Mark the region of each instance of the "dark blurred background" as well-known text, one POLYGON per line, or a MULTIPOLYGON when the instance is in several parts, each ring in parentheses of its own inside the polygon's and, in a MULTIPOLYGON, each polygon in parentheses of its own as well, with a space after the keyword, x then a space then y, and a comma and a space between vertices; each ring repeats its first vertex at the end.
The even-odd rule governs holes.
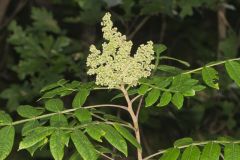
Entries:
MULTIPOLYGON (((210 62, 239 56, 240 34, 240 0, 0 0, 0 109, 9 112, 17 120, 21 118, 16 115, 16 108, 21 104, 27 104, 42 105, 36 101, 40 95, 39 91, 44 86, 63 78, 70 80, 89 81, 94 80, 86 75, 85 59, 89 53, 88 49, 91 44, 102 45, 102 36, 100 22, 105 12, 111 12, 115 26, 138 46, 138 45, 152 39, 154 43, 163 43, 169 48, 162 54, 184 60, 192 65, 188 68, 183 65, 169 61, 160 61, 161 64, 173 65, 185 69, 194 69, 210 62)), ((204 140, 221 136, 240 137, 240 91, 224 73, 224 68, 218 67, 220 74, 220 91, 209 89, 201 92, 196 96, 186 101, 182 110, 178 110, 171 106, 163 108, 151 107, 142 109, 140 115, 140 122, 144 154, 148 155, 155 152, 159 149, 167 148, 178 138, 190 136, 197 140, 204 140)), ((97 91, 87 102, 93 104, 109 101, 114 96, 112 92, 97 91)), ((17 152, 18 144, 16 141, 14 150, 9 159, 27 160, 32 159, 29 153, 22 151, 17 152)), ((52 159, 47 146, 35 153, 35 159, 52 159)), ((72 154, 71 149, 67 149, 66 155, 72 154)), ((107 110, 108 113, 117 114, 115 111, 107 110)), ((121 112, 123 118, 128 119, 121 112)), ((70 100, 64 98, 66 102, 70 100)))

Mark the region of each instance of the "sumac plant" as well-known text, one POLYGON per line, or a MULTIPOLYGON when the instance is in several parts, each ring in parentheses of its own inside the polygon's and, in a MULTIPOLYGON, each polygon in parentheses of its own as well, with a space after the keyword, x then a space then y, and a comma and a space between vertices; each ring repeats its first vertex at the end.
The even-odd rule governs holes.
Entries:
POLYGON ((177 60, 179 63, 188 64, 186 62, 173 58, 159 55, 167 48, 161 44, 155 44, 151 41, 141 45, 137 48, 135 54, 131 54, 131 50, 133 43, 118 31, 113 25, 110 13, 106 13, 101 23, 102 27, 104 41, 101 50, 91 44, 90 51, 86 64, 88 68, 87 74, 95 78, 95 82, 84 82, 74 81, 70 82, 63 79, 55 83, 46 86, 41 90, 42 96, 39 100, 45 105, 35 107, 28 105, 23 105, 18 107, 17 112, 23 119, 14 122, 10 116, 1 110, 0 115, 0 160, 6 159, 11 152, 15 139, 15 127, 18 125, 22 127, 21 135, 22 139, 17 150, 27 150, 34 158, 34 152, 46 145, 49 145, 50 152, 55 160, 62 160, 64 157, 65 149, 68 147, 74 151, 69 160, 124 159, 128 156, 128 145, 132 145, 137 150, 133 158, 139 160, 151 160, 155 159, 166 160, 215 160, 219 159, 232 160, 236 160, 240 159, 240 141, 228 138, 221 138, 214 140, 196 142, 189 138, 185 138, 177 140, 172 147, 165 150, 157 151, 155 154, 144 157, 142 153, 141 140, 141 133, 139 127, 139 114, 142 107, 157 107, 160 109, 167 106, 171 103, 179 110, 183 107, 185 98, 195 96, 197 92, 204 90, 207 86, 214 89, 219 89, 218 81, 219 77, 218 72, 214 67, 220 65, 224 65, 229 77, 234 81, 236 86, 240 86, 240 58, 231 59, 209 63, 203 67, 191 70, 184 70, 173 66, 161 65, 159 63, 161 59, 177 60), (86 106, 85 102, 90 95, 97 90, 104 90, 117 92, 117 95, 112 99, 125 99, 125 104, 95 104, 86 106), (112 108, 118 110, 122 110, 128 114, 131 121, 125 121, 114 115, 110 115, 104 112, 101 108, 112 108), (72 102, 65 104, 61 98, 70 95, 74 95, 72 102), (71 107, 65 107, 71 103, 71 107))

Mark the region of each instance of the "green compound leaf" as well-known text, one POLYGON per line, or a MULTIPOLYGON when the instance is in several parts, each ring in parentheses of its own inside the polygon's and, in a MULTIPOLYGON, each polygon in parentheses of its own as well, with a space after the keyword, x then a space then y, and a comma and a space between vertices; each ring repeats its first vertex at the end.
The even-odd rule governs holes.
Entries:
POLYGON ((177 148, 171 148, 167 150, 160 159, 161 160, 177 160, 180 154, 180 150, 177 148))
POLYGON ((184 96, 180 93, 175 93, 172 98, 171 101, 178 109, 181 109, 183 105, 184 100, 184 96))
POLYGON ((73 100, 72 105, 73 108, 77 108, 82 106, 85 102, 90 93, 90 91, 86 89, 81 89, 76 95, 73 100))
POLYGON ((127 144, 125 140, 118 132, 118 131, 111 126, 109 125, 102 124, 101 127, 105 132, 106 134, 104 136, 108 142, 121 152, 127 157, 128 153, 127 146, 127 144))
POLYGON ((174 143, 174 147, 177 147, 187 145, 194 143, 193 142, 192 138, 186 137, 187 138, 182 138, 175 141, 174 143))
POLYGON ((2 160, 6 159, 6 158, 10 153, 12 149, 14 143, 15 131, 15 130, 13 126, 7 126, 0 129, 0 160, 2 160))
POLYGON ((187 148, 186 148, 183 153, 182 156, 181 160, 199 160, 201 152, 200 151, 198 147, 196 146, 191 146, 187 148))
POLYGON ((216 89, 219 89, 219 85, 218 82, 215 81, 219 80, 218 73, 214 68, 210 67, 204 67, 202 71, 202 76, 205 83, 209 86, 216 89))
POLYGON ((219 158, 221 150, 220 145, 216 143, 211 142, 206 145, 204 147, 202 154, 200 158, 200 160, 219 160, 219 158))
POLYGON ((94 125, 94 124, 92 125, 87 125, 86 130, 86 131, 90 137, 99 142, 102 142, 102 139, 101 138, 106 134, 104 130, 98 125, 94 125))
POLYGON ((116 124, 113 125, 118 132, 126 139, 137 148, 141 149, 141 147, 139 143, 138 143, 136 139, 127 129, 120 125, 116 124))
POLYGON ((83 123, 84 122, 91 122, 92 120, 91 112, 87 109, 81 108, 77 110, 76 110, 74 114, 77 118, 79 121, 83 123))
POLYGON ((44 111, 44 109, 43 108, 33 107, 29 105, 22 105, 17 108, 17 113, 21 116, 25 118, 31 118, 41 115, 44 111))
POLYGON ((71 133, 71 138, 78 152, 82 157, 85 160, 96 160, 98 157, 96 151, 94 147, 88 139, 84 134, 83 132, 79 130, 76 130, 71 133))
POLYGON ((162 106, 165 106, 169 104, 172 98, 172 94, 169 92, 164 92, 161 97, 160 99, 160 103, 156 106, 164 107, 162 106))
POLYGON ((236 84, 240 87, 240 63, 235 61, 228 61, 225 63, 225 67, 231 79, 234 80, 236 84))
POLYGON ((158 99, 160 95, 160 90, 156 89, 152 89, 148 94, 146 98, 145 99, 145 103, 146 103, 145 107, 148 107, 153 105, 158 99))
POLYGON ((61 99, 55 98, 56 99, 51 99, 46 102, 45 104, 45 108, 49 111, 54 112, 58 112, 63 110, 64 106, 63 101, 61 99))
POLYGON ((21 141, 19 146, 19 150, 28 148, 34 145, 44 139, 48 136, 52 134, 54 132, 54 128, 50 127, 39 127, 37 128, 36 128, 21 141))
POLYGON ((68 144, 68 138, 69 140, 68 133, 67 135, 64 131, 60 130, 57 130, 51 135, 50 140, 50 150, 55 160, 62 160, 64 155, 64 147, 67 142, 68 144))
POLYGON ((232 143, 233 144, 229 144, 225 145, 224 152, 224 160, 240 160, 240 145, 232 143))

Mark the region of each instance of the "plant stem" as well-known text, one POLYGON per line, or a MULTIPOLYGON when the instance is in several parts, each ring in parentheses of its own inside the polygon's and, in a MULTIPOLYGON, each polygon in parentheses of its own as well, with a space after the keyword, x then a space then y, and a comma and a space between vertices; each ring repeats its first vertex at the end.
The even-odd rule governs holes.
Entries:
POLYGON ((220 61, 207 65, 206 66, 195 69, 181 73, 184 74, 188 74, 196 72, 201 70, 205 67, 211 67, 223 64, 227 62, 228 61, 236 61, 240 60, 240 57, 236 58, 227 60, 220 61))
MULTIPOLYGON (((232 143, 235 144, 239 144, 240 142, 240 141, 227 141, 216 140, 212 141, 208 141, 196 142, 186 145, 176 147, 176 148, 181 149, 186 148, 192 146, 200 146, 205 145, 209 143, 215 143, 225 145, 223 144, 228 144, 232 143)), ((161 150, 149 156, 144 158, 143 160, 149 160, 154 157, 165 153, 166 151, 167 153, 167 149, 165 150, 161 150)))
MULTIPOLYGON (((133 110, 132 103, 132 102, 129 97, 128 93, 124 86, 125 85, 121 85, 121 88, 120 88, 123 93, 125 98, 127 102, 128 107, 128 111, 130 115, 133 122, 133 124, 135 131, 135 136, 138 143, 141 144, 140 133, 138 121, 138 119, 133 110)), ((137 149, 138 160, 142 160, 142 149, 137 148, 139 149, 137 149)))
POLYGON ((124 106, 119 105, 107 104, 103 104, 101 105, 95 105, 83 107, 74 108, 61 111, 60 112, 52 113, 47 114, 31 118, 21 120, 17 121, 7 124, 0 124, 0 126, 12 125, 16 125, 31 121, 41 119, 47 118, 55 115, 61 114, 65 114, 71 112, 73 112, 81 108, 89 109, 92 108, 109 107, 119 108, 127 111, 129 110, 124 106))

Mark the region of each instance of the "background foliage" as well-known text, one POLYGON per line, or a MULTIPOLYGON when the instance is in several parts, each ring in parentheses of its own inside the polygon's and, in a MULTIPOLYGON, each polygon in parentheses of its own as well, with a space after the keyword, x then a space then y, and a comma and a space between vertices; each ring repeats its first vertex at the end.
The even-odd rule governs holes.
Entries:
MULTIPOLYGON (((92 79, 86 76, 85 60, 89 53, 88 49, 90 44, 100 45, 102 41, 99 22, 106 11, 111 11, 115 23, 122 33, 126 33, 128 38, 133 40, 136 45, 153 39, 154 43, 164 43, 168 49, 163 46, 160 47, 162 57, 159 61, 158 71, 162 71, 159 75, 175 75, 180 69, 168 66, 171 65, 188 70, 200 67, 211 61, 217 61, 227 58, 239 57, 239 27, 240 23, 239 14, 240 1, 236 0, 148 0, 73 0, 69 1, 55 0, 50 1, 38 0, 31 1, 27 0, 15 1, 6 0, 0 3, 0 73, 1 109, 11 114, 15 120, 20 119, 16 112, 16 108, 20 105, 30 104, 36 106, 44 105, 42 101, 38 101, 40 89, 44 86, 64 78, 71 81, 76 80, 89 83, 92 79), (168 56, 175 57, 184 61, 169 60, 168 56)), ((163 107, 167 102, 156 107, 152 106, 158 99, 153 100, 146 96, 145 101, 146 105, 151 107, 142 108, 140 115, 140 127, 142 131, 143 147, 146 155, 153 153, 160 148, 167 148, 177 139, 190 136, 197 140, 205 140, 222 136, 239 137, 239 101, 240 93, 233 81, 227 76, 216 76, 212 79, 208 79, 207 72, 215 73, 211 68, 202 70, 204 82, 216 89, 220 86, 221 90, 207 90, 200 92, 194 97, 190 99, 186 98, 183 107, 180 111, 174 107, 163 107), (219 79, 219 84, 214 83, 213 79, 219 79)), ((110 101, 116 94, 112 92, 97 91, 86 103, 93 104, 110 101)), ((24 151, 17 152, 17 144, 9 159, 31 159, 30 154, 24 151)), ((46 146, 35 153, 35 159, 49 159, 51 155, 46 146)), ((128 117, 121 112, 116 112, 110 109, 104 109, 107 113, 122 117, 127 121, 128 117)), ((71 108, 71 102, 72 96, 63 99, 66 109, 71 108)), ((218 67, 219 75, 226 75, 225 67, 218 67)), ((157 90, 152 90, 149 97, 160 94, 157 90)), ((149 82, 144 81, 140 83, 154 85, 154 79, 149 82)), ((66 155, 74 154, 70 149, 66 151, 66 155)), ((114 99, 113 102, 122 103, 121 99, 114 99)), ((76 81, 72 83, 73 88, 79 85, 76 81)), ((177 100, 174 105, 182 107, 177 100)), ((21 131, 16 128, 17 136, 21 131)), ((190 79, 187 76, 181 78, 190 79)), ((187 87, 194 87, 195 83, 193 85, 187 87)), ((179 100, 179 95, 175 96, 179 100)), ((72 138, 76 138, 73 133, 72 138)), ((165 97, 169 96, 166 92, 165 97)), ((198 79, 199 77, 192 77, 198 79)))

